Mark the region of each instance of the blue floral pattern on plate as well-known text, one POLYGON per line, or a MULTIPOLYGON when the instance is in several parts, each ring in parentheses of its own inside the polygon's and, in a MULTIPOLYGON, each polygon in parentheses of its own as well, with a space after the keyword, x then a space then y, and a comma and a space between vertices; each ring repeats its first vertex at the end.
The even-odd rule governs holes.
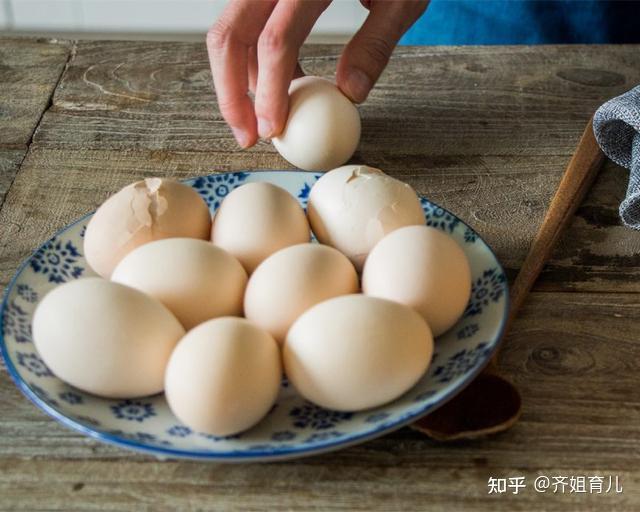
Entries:
POLYGON ((464 233, 464 241, 467 243, 475 243, 475 242, 479 237, 477 233, 470 227, 466 227, 464 233))
POLYGON ((51 283, 62 283, 71 279, 77 279, 82 275, 84 268, 79 264, 82 257, 75 244, 70 240, 61 240, 55 237, 39 248, 30 260, 30 264, 34 272, 44 274, 51 283))
POLYGON ((439 229, 447 233, 452 234, 461 221, 457 217, 443 208, 429 201, 425 198, 421 196, 420 200, 425 213, 426 225, 439 229))
POLYGON ((433 374, 439 382, 445 383, 449 382, 458 377, 467 373, 477 365, 486 359, 487 355, 490 355, 491 351, 487 343, 481 343, 472 349, 462 349, 447 360, 445 365, 437 366, 433 374))
POLYGON ((27 302, 32 303, 36 303, 38 299, 37 293, 27 284, 22 283, 17 285, 16 289, 18 294, 21 298, 27 302))
POLYGON ((190 183, 206 201, 212 211, 217 210, 221 202, 228 194, 232 190, 247 180, 250 174, 246 172, 234 172, 226 173, 214 174, 193 179, 190 183))
POLYGON ((111 406, 111 409, 116 418, 123 419, 130 421, 142 422, 156 414, 152 403, 135 400, 125 400, 111 406))
POLYGON ((464 326, 457 331, 457 339, 460 340, 473 336, 480 328, 478 324, 472 323, 473 324, 468 324, 464 326))
MULTIPOLYGON (((452 236, 467 254, 472 270, 472 296, 463 319, 436 341, 436 354, 428 371, 412 389, 391 403, 371 410, 353 413, 329 411, 309 403, 297 395, 293 387, 284 379, 276 405, 262 422, 247 432, 229 436, 215 436, 193 431, 179 422, 169 409, 163 395, 131 400, 109 400, 96 397, 73 388, 56 378, 40 358, 32 341, 31 320, 38 300, 60 283, 92 274, 81 252, 83 235, 90 216, 85 217, 64 229, 40 247, 21 267, 5 292, 0 319, 0 347, 8 370, 18 386, 34 403, 62 423, 105 442, 159 456, 214 460, 265 460, 296 457, 332 450, 377 437, 413 421, 437 407, 458 391, 481 370, 493 353, 501 336, 508 306, 507 284, 500 264, 482 238, 456 216, 425 198, 421 198, 427 224, 441 229, 452 236)), ((222 173, 190 179, 186 182, 195 188, 208 203, 212 213, 232 189, 252 181, 268 181, 285 188, 305 207, 311 188, 320 174, 296 171, 222 173)))
POLYGON ((72 391, 65 391, 59 394, 60 398, 69 404, 72 405, 82 404, 84 400, 82 395, 76 392, 72 391))
POLYGON ((5 332, 14 336, 15 341, 18 343, 26 343, 31 342, 32 338, 31 327, 31 321, 27 312, 14 300, 7 304, 3 311, 3 324, 5 332))
POLYGON ((481 314, 484 309, 492 303, 499 302, 503 296, 506 290, 506 276, 501 268, 496 267, 485 270, 480 276, 472 280, 472 287, 470 300, 465 310, 464 317, 467 317, 481 314))

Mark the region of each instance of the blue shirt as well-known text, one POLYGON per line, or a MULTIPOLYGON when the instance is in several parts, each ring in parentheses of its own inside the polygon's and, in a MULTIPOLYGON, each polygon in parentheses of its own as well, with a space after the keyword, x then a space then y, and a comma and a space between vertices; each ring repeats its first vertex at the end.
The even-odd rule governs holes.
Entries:
POLYGON ((401 39, 400 45, 439 45, 508 44, 559 44, 566 43, 587 44, 610 43, 640 43, 640 1, 571 0, 432 0, 426 12, 401 39))

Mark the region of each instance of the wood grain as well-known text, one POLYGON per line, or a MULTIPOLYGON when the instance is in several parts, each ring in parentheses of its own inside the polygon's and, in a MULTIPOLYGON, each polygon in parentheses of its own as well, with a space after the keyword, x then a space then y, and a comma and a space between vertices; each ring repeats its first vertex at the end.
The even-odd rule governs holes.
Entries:
POLYGON ((4 372, 0 378, 0 408, 4 411, 0 427, 0 496, 0 509, 55 510, 105 509, 110 510, 167 510, 184 509, 255 510, 275 507, 305 510, 400 510, 428 508, 432 510, 555 510, 567 509, 600 510, 604 504, 617 512, 637 510, 640 481, 637 463, 640 457, 640 400, 637 395, 637 376, 640 369, 640 302, 636 294, 533 293, 514 326, 500 359, 500 365, 523 392, 524 412, 521 421, 508 433, 484 440, 440 445, 406 428, 358 447, 308 459, 275 464, 225 465, 173 461, 157 463, 153 459, 96 443, 56 424, 21 396, 4 372), (624 494, 607 496, 537 495, 531 488, 519 496, 487 496, 488 476, 526 476, 530 484, 537 475, 611 474, 622 476, 624 494))
MULTIPOLYGON (((385 168, 400 164, 406 168, 425 169, 424 156, 460 154, 469 155, 570 155, 590 115, 603 100, 624 91, 640 81, 640 57, 634 47, 612 46, 603 51, 587 46, 548 47, 543 52, 532 47, 398 48, 375 89, 362 107, 363 137, 358 154, 385 168)), ((203 44, 124 42, 80 42, 75 56, 54 98, 54 107, 44 118, 36 140, 40 144, 56 147, 173 149, 199 151, 235 149, 233 141, 215 106, 206 52, 203 44)), ((309 73, 327 76, 333 75, 340 50, 338 46, 309 47, 302 49, 302 65, 309 73)))
POLYGON ((545 269, 538 283, 540 289, 555 289, 555 283, 561 282, 566 283, 566 290, 601 291, 639 291, 640 275, 640 232, 625 228, 619 219, 618 208, 625 196, 628 181, 629 171, 607 161, 587 196, 577 211, 572 223, 567 232, 560 242, 551 261, 545 269))
POLYGON ((567 226, 573 218, 575 212, 590 189, 599 172, 605 157, 595 138, 592 120, 589 120, 548 207, 540 228, 534 237, 521 268, 510 289, 510 311, 506 331, 518 313, 528 294, 537 280, 540 273, 553 252, 559 240, 563 235, 567 226))
POLYGON ((7 193, 13 181, 26 152, 25 150, 14 150, 0 149, 0 208, 1 208, 7 193))
MULTIPOLYGON (((0 212, 0 225, 7 226, 7 235, 13 240, 10 245, 0 246, 0 284, 5 284, 15 269, 15 263, 26 257, 39 243, 76 218, 94 209, 109 195, 128 183, 141 178, 156 175, 184 178, 228 169, 270 169, 283 167, 279 156, 261 150, 262 146, 252 151, 239 151, 230 153, 133 150, 89 150, 51 149, 33 144, 7 199, 7 208, 0 212)), ((494 246, 506 267, 515 268, 519 266, 544 212, 547 197, 552 195, 554 185, 561 173, 549 168, 550 159, 560 170, 565 164, 566 157, 488 158, 483 159, 483 165, 494 169, 493 179, 478 173, 466 158, 450 159, 437 165, 426 175, 395 170, 392 174, 412 184, 420 192, 453 210, 480 232, 494 246), (494 198, 484 204, 473 201, 474 194, 488 196, 491 192, 494 198), (521 193, 529 188, 532 192, 526 202, 522 202, 521 193), (504 208, 505 198, 511 198, 512 208, 504 208)))
MULTIPOLYGON (((570 46, 539 49, 523 47, 400 48, 367 102, 361 106, 364 137, 353 161, 369 163, 411 183, 421 192, 461 216, 491 242, 512 277, 516 274, 586 121, 599 103, 640 81, 640 55, 630 46, 605 47, 570 46)), ((139 157, 144 168, 150 154, 163 172, 162 162, 182 159, 185 166, 194 165, 190 174, 238 168, 292 168, 264 141, 250 151, 239 151, 218 112, 211 86, 205 50, 198 44, 81 41, 34 138, 33 149, 67 150, 66 159, 55 165, 76 166, 85 155, 91 155, 95 173, 114 164, 99 159, 115 157, 107 150, 131 151, 129 160, 139 157)), ((640 236, 619 226, 616 210, 626 187, 626 172, 610 170, 598 186, 607 188, 603 203, 580 211, 576 221, 562 243, 539 285, 552 289, 640 289, 639 252, 640 236), (592 220, 593 215, 605 218, 607 225, 592 220), (616 257, 616 265, 607 265, 610 257, 616 257)), ((308 46, 302 52, 302 62, 308 72, 328 76, 333 73, 340 48, 332 46, 308 46)))
POLYGON ((45 109, 48 105, 54 90, 63 71, 72 47, 71 43, 51 40, 15 39, 3 39, 0 46, 0 148, 8 149, 25 149, 45 109))
MULTIPOLYGON (((441 445, 407 429, 344 451, 287 463, 233 466, 179 461, 159 461, 94 442, 58 425, 25 399, 0 367, 0 510, 260 510, 264 509, 329 510, 596 510, 637 511, 640 507, 640 402, 637 395, 640 355, 640 234, 621 227, 616 210, 626 188, 627 172, 610 163, 605 166, 573 220, 505 342, 498 364, 523 392, 524 410, 521 421, 506 434, 479 441, 441 445), (529 488, 522 495, 487 496, 487 478, 525 475, 529 484, 538 475, 620 475, 625 492, 605 496, 538 494, 529 488)), ((361 108, 364 136, 354 160, 379 166, 462 217, 493 245, 512 277, 518 269, 585 124, 597 105, 640 81, 640 52, 637 46, 400 48, 370 99, 361 108)), ((0 80, 7 69, 23 69, 26 81, 42 66, 50 74, 34 78, 36 85, 19 90, 0 87, 0 106, 12 106, 0 125, 0 194, 11 184, 0 210, 0 288, 4 287, 22 259, 60 228, 92 209, 113 192, 135 179, 156 175, 184 178, 215 171, 290 168, 264 141, 250 151, 239 151, 216 109, 204 46, 178 43, 111 42, 51 43, 5 39, 0 42, 0 80), (50 102, 42 99, 46 81, 60 79, 50 102), (43 55, 17 58, 27 47, 43 55)), ((310 45, 302 51, 303 64, 309 73, 331 76, 340 48, 310 45)))
MULTIPOLYGON (((244 169, 271 169, 284 167, 279 156, 262 149, 265 143, 250 151, 207 152, 144 150, 101 150, 49 149, 33 144, 7 199, 8 207, 0 212, 0 225, 12 243, 0 245, 0 287, 6 284, 14 272, 18 262, 25 258, 44 240, 75 219, 94 209, 110 194, 134 180, 155 175, 184 178, 217 171, 244 169)), ((456 213, 482 235, 494 249, 511 277, 517 273, 569 157, 565 156, 516 157, 512 156, 482 157, 453 156, 433 159, 429 171, 421 173, 397 168, 388 172, 413 185, 417 190, 456 213)), ((567 290, 640 291, 640 233, 624 228, 618 219, 617 208, 624 195, 628 172, 610 163, 604 167, 535 288, 550 291, 567 290)))
MULTIPOLYGON (((518 495, 486 496, 488 475, 503 477, 519 475, 532 482, 539 473, 524 469, 506 472, 500 468, 484 465, 486 459, 480 456, 456 467, 423 467, 417 457, 402 458, 391 452, 371 453, 361 449, 352 454, 355 460, 366 460, 370 465, 334 464, 341 461, 325 461, 324 465, 312 464, 288 464, 256 466, 249 472, 246 467, 208 465, 185 462, 167 462, 159 464, 131 461, 97 463, 93 461, 55 461, 39 460, 31 462, 9 459, 0 465, 0 471, 13 470, 15 479, 3 490, 6 499, 0 509, 6 512, 52 510, 77 511, 98 510, 121 511, 219 511, 293 510, 310 511, 345 510, 354 511, 395 511, 418 510, 441 511, 523 511, 542 510, 551 512, 616 510, 622 512, 633 512, 634 500, 630 494, 638 490, 635 473, 628 471, 617 472, 624 485, 624 493, 604 495, 537 494, 530 488, 518 495), (2 508, 19 502, 18 508, 2 508)), ((584 474, 580 468, 547 466, 544 475, 584 474)), ((594 474, 607 474, 599 469, 594 474)))

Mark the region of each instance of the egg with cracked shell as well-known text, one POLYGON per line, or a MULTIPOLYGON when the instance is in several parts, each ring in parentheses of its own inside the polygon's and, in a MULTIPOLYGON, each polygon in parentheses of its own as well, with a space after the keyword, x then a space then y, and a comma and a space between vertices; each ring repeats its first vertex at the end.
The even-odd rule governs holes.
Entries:
POLYGON ((409 225, 423 225, 425 221, 423 210, 417 195, 411 186, 388 175, 379 169, 363 165, 348 165, 332 170, 321 177, 311 189, 308 205, 308 217, 312 230, 320 242, 335 247, 350 259, 359 272, 362 268, 366 257, 375 244, 387 234, 398 228, 409 225))
POLYGON ((94 271, 102 277, 109 278, 113 270, 123 257, 136 248, 151 241, 176 237, 208 239, 211 227, 211 215, 205 202, 193 188, 169 179, 159 178, 148 178, 128 185, 107 199, 96 211, 88 223, 84 239, 84 251, 87 262, 94 271))

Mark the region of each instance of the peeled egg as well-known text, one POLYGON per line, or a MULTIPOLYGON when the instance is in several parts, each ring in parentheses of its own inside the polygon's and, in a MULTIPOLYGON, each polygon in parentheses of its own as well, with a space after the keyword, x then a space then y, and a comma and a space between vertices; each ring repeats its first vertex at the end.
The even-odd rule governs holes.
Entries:
POLYGON ((194 328, 181 340, 171 356, 166 373, 166 398, 171 409, 180 420, 194 430, 218 436, 230 435, 250 428, 266 415, 273 405, 279 390, 282 374, 279 350, 276 342, 269 334, 242 318, 226 317, 208 321, 194 328))
POLYGON ((392 301, 361 295, 348 295, 327 300, 312 307, 296 320, 287 335, 283 351, 283 358, 286 374, 293 385, 303 397, 323 407, 343 411, 355 411, 378 406, 393 400, 411 388, 422 377, 430 362, 433 350, 433 340, 430 329, 422 317, 411 308, 392 301))
POLYGON ((308 217, 313 231, 319 241, 332 246, 344 253, 360 271, 371 248, 388 233, 405 225, 423 225, 425 221, 422 207, 415 191, 408 185, 387 175, 378 169, 362 165, 350 165, 337 168, 323 175, 311 189, 308 205, 308 217))
POLYGON ((239 261, 222 249, 207 241, 188 238, 171 238, 152 242, 139 247, 124 257, 113 271, 112 280, 140 290, 158 299, 173 312, 187 330, 204 321, 221 316, 240 316, 242 312, 243 295, 247 281, 247 274, 239 261))
POLYGON ((278 250, 291 245, 308 242, 310 238, 309 226, 303 210, 295 198, 285 190, 275 185, 264 182, 253 182, 241 186, 233 190, 222 202, 215 216, 212 232, 212 240, 214 244, 224 249, 237 258, 245 268, 249 274, 267 257, 278 250))
POLYGON ((356 293, 359 288, 358 276, 353 266, 345 256, 335 249, 319 244, 308 243, 293 246, 283 249, 271 255, 259 265, 252 275, 247 286, 244 302, 245 316, 272 335, 278 342, 283 342, 289 327, 301 314, 312 306, 332 297, 356 293))
POLYGON ((292 164, 302 169, 313 171, 325 171, 343 164, 353 155, 359 143, 361 126, 358 110, 350 100, 340 91, 338 87, 329 81, 318 77, 306 76, 292 81, 290 87, 289 115, 284 131, 272 141, 280 155, 292 164))
POLYGON ((409 226, 397 230, 384 237, 371 251, 364 267, 362 283, 364 293, 371 296, 380 297, 406 304, 420 313, 430 326, 434 336, 438 336, 453 326, 462 315, 469 300, 471 289, 471 273, 469 264, 464 252, 454 239, 437 229, 425 226, 409 226))
POLYGON ((154 394, 163 391, 165 369, 171 353, 185 331, 173 314, 158 301, 135 289, 98 278, 86 278, 65 283, 55 288, 42 299, 35 312, 32 326, 35 346, 43 360, 56 376, 79 389, 104 397, 129 398, 154 394))
POLYGON ((211 226, 211 218, 209 210, 205 202, 193 188, 171 180, 159 178, 148 178, 127 186, 106 200, 97 210, 87 225, 84 241, 84 249, 86 260, 93 270, 103 277, 109 278, 114 268, 123 257, 138 246, 155 240, 173 237, 184 237, 208 239, 211 226))

